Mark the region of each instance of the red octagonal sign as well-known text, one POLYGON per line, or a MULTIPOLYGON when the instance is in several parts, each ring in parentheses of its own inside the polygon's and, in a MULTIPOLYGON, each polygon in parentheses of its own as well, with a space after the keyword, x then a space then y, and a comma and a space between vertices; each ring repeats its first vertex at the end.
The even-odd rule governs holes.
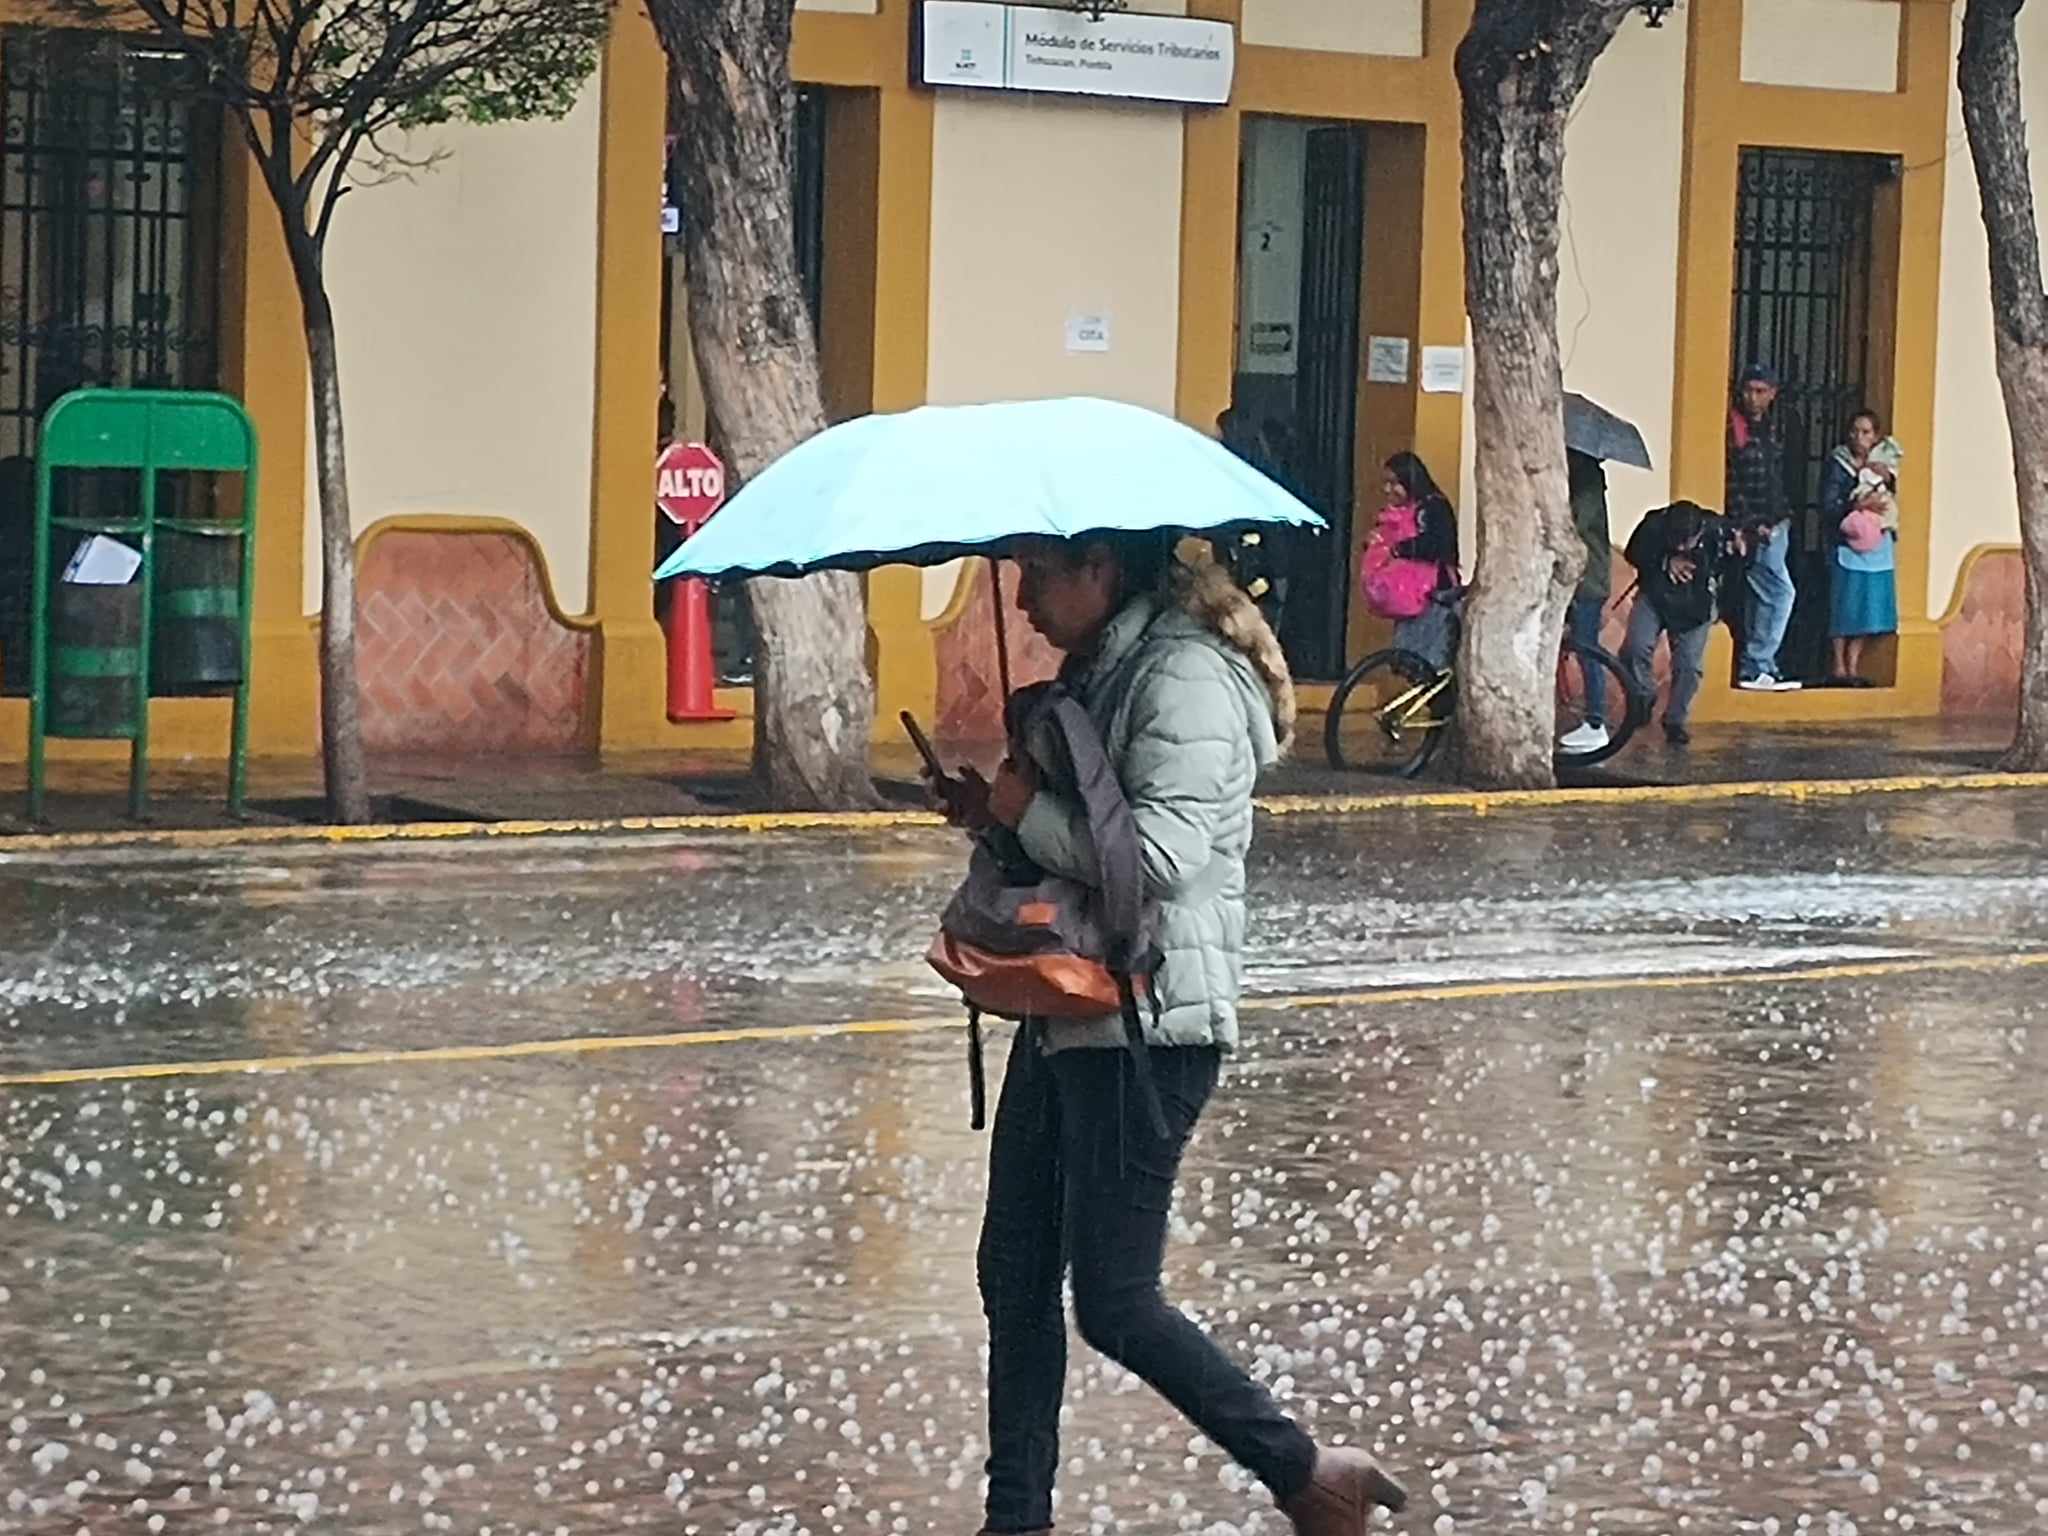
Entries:
POLYGON ((725 470, 720 458, 706 445, 695 442, 682 442, 669 445, 657 459, 656 504, 670 520, 692 531, 718 511, 725 498, 725 470))

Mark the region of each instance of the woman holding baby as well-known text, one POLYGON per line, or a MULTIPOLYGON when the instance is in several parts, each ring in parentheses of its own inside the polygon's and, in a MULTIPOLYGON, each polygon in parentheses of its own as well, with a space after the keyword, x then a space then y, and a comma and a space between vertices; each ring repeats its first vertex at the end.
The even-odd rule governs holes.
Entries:
POLYGON ((1832 683, 1841 686, 1872 686, 1860 671, 1866 643, 1873 637, 1893 634, 1897 631, 1896 550, 1899 522, 1896 480, 1903 453, 1895 440, 1884 435, 1875 412, 1865 409, 1850 419, 1847 441, 1835 450, 1824 468, 1820 494, 1823 523, 1836 542, 1831 597, 1832 683))

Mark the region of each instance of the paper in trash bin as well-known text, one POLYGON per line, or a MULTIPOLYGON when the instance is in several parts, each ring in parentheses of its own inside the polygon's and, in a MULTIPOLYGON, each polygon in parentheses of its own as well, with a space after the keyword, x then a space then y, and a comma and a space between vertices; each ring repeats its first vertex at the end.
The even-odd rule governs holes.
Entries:
POLYGON ((139 552, 122 542, 102 534, 95 534, 80 543, 63 572, 63 580, 68 583, 86 585, 123 585, 130 581, 139 569, 142 557, 139 552))

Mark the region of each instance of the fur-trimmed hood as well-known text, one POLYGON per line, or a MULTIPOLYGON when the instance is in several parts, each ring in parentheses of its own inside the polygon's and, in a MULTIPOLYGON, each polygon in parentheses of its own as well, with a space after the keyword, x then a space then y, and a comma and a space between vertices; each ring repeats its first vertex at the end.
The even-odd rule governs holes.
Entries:
POLYGON ((1177 607, 1245 659, 1263 686, 1270 703, 1278 757, 1285 757, 1291 749, 1297 717, 1297 702, 1293 680, 1281 646, 1262 612, 1221 563, 1209 559, 1175 564, 1171 591, 1177 607))

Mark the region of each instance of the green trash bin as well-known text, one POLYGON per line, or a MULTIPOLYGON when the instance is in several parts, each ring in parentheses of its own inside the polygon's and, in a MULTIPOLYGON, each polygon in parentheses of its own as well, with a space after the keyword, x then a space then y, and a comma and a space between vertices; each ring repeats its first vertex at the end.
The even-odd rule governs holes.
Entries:
POLYGON ((241 528, 225 524, 218 532, 189 525, 159 528, 156 537, 156 592, 154 601, 151 674, 152 691, 166 696, 229 692, 243 680, 241 593, 241 528))
POLYGON ((121 585, 86 585, 59 581, 51 594, 47 733, 58 737, 135 739, 139 723, 139 673, 141 665, 142 585, 134 581, 121 585))
POLYGON ((258 465, 255 428, 241 405, 224 394, 90 388, 65 395, 45 414, 37 447, 30 617, 29 817, 42 818, 47 735, 128 739, 130 815, 143 816, 148 796, 149 697, 163 694, 220 694, 232 696, 227 799, 231 814, 240 814, 245 794, 249 707, 249 626, 258 465), (59 540, 114 539, 141 557, 135 580, 120 586, 93 586, 59 579, 59 540), (134 493, 56 505, 55 475, 118 476, 134 493), (214 510, 213 497, 194 493, 188 476, 241 475, 240 516, 214 510))

